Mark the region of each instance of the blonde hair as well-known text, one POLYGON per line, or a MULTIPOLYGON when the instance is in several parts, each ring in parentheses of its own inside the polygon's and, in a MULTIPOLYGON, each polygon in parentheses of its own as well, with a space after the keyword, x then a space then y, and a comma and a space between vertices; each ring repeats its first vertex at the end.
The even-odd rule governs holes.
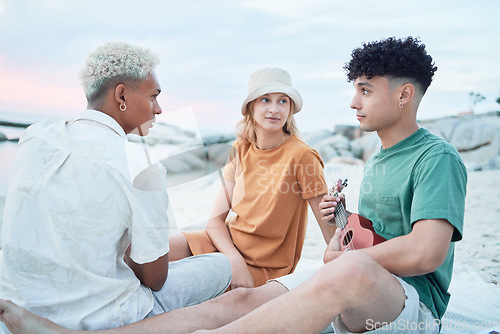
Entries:
MULTIPOLYGON (((236 130, 237 139, 245 143, 245 142, 249 142, 256 146, 257 139, 256 128, 255 123, 253 105, 254 107, 255 99, 247 104, 246 108, 246 112, 243 119, 237 123, 236 130)), ((283 131, 291 135, 294 135, 300 138, 301 136, 295 121, 294 115, 293 111, 295 107, 294 101, 290 99, 290 111, 286 122, 283 127, 283 131)))
POLYGON ((159 62, 158 57, 146 49, 123 42, 110 42, 99 47, 89 55, 85 64, 80 73, 80 78, 86 97, 89 102, 93 102, 100 99, 110 86, 123 82, 130 83, 146 79, 148 74, 152 73, 159 62))

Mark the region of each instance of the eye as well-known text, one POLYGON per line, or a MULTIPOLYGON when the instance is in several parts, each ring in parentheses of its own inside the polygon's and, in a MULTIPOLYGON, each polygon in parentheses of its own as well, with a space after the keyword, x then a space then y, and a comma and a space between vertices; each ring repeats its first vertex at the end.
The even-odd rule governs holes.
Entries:
POLYGON ((361 88, 363 89, 360 91, 362 91, 362 95, 366 95, 370 92, 365 88, 361 88))
POLYGON ((261 98, 260 102, 261 101, 262 102, 266 102, 264 103, 269 102, 269 99, 267 98, 261 98))
POLYGON ((280 100, 279 103, 284 104, 285 104, 289 102, 288 99, 284 98, 280 100))
POLYGON ((159 94, 155 94, 151 96, 154 98, 155 100, 157 98, 159 94))

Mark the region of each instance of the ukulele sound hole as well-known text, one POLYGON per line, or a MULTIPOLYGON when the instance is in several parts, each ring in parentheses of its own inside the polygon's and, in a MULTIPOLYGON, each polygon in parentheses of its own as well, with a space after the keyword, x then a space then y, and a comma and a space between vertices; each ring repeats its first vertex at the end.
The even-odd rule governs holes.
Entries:
POLYGON ((351 230, 349 230, 345 235, 343 239, 343 245, 346 246, 351 242, 353 235, 353 231, 351 230))

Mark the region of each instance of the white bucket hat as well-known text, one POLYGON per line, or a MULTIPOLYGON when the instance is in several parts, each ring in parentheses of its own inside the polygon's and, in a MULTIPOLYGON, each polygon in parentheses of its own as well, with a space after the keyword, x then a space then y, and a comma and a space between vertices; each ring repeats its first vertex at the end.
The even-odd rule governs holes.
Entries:
POLYGON ((291 78, 288 72, 279 68, 265 68, 255 72, 250 76, 247 97, 243 103, 242 108, 242 114, 245 115, 248 103, 265 94, 272 93, 284 93, 290 97, 294 101, 295 108, 293 112, 294 114, 300 111, 302 107, 302 99, 298 91, 293 88, 291 84, 291 78))

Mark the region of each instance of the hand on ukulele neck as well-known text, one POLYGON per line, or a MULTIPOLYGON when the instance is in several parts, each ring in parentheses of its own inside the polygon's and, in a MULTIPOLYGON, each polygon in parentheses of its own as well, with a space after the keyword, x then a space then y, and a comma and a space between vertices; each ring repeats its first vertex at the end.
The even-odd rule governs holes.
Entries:
MULTIPOLYGON (((337 197, 335 198, 336 207, 334 213, 334 217, 328 222, 331 224, 337 224, 337 227, 343 220, 347 220, 347 216, 345 210, 345 196, 341 192, 347 185, 347 178, 343 182, 340 178, 335 185, 329 190, 329 196, 337 197), (342 220, 339 223, 338 219, 342 220)), ((344 224, 341 224, 343 226, 340 226, 342 229, 344 224)))

